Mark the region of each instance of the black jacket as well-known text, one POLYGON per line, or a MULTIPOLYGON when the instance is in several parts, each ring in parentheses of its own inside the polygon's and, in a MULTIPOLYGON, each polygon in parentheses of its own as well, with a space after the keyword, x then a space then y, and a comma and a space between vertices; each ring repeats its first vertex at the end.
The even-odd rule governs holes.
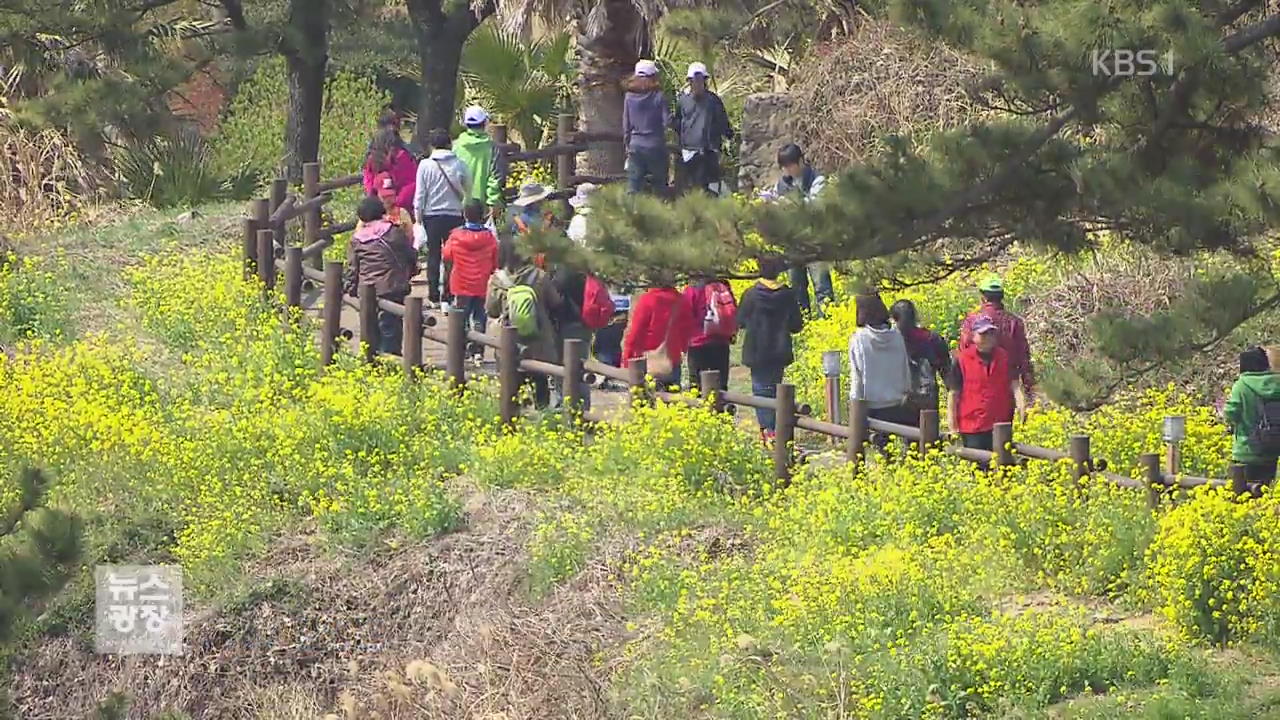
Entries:
POLYGON ((803 326, 803 319, 795 293, 789 286, 780 286, 775 289, 758 283, 745 291, 739 303, 738 322, 745 335, 743 344, 742 363, 751 369, 787 367, 795 361, 791 335, 799 332, 803 326))
POLYGON ((719 96, 708 90, 700 102, 692 93, 682 93, 677 99, 671 121, 672 128, 677 134, 681 148, 692 150, 710 150, 719 152, 726 138, 732 139, 734 135, 726 110, 719 96))

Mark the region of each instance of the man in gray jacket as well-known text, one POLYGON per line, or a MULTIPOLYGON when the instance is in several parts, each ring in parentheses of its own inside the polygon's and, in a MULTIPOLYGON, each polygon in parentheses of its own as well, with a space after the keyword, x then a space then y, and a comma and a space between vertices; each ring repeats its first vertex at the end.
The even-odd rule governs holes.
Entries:
POLYGON ((697 187, 713 195, 720 194, 721 173, 720 156, 725 139, 734 139, 735 135, 721 98, 708 89, 709 74, 704 63, 694 62, 688 68, 689 91, 679 95, 671 122, 681 147, 681 158, 678 166, 677 181, 681 192, 697 187))
POLYGON ((452 141, 447 131, 434 129, 428 137, 433 151, 419 163, 416 179, 416 191, 414 201, 414 215, 422 230, 415 229, 415 244, 421 252, 421 244, 425 241, 427 258, 428 306, 433 307, 443 299, 449 301, 447 273, 441 278, 442 247, 450 232, 464 223, 463 208, 471 192, 472 180, 468 167, 452 152, 452 141))

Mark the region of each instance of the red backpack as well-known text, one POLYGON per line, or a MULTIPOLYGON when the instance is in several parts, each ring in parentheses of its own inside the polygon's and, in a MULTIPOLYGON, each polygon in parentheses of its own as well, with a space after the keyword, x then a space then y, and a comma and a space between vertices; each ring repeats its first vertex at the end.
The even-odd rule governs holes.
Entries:
POLYGON ((732 340, 736 334, 738 327, 736 317, 736 303, 731 291, 723 282, 708 282, 703 289, 703 298, 706 308, 703 320, 703 333, 709 337, 725 340, 732 340))
POLYGON ((609 325, 615 312, 615 307, 610 292, 603 282, 593 275, 587 273, 584 289, 581 316, 585 325, 592 330, 598 330, 609 325))

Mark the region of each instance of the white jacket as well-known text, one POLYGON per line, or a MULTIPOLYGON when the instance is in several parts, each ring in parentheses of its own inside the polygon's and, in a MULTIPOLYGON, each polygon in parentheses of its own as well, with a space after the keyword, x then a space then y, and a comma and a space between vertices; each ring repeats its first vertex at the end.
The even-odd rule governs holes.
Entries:
POLYGON ((850 399, 864 399, 871 410, 897 406, 905 402, 910 391, 910 374, 908 357, 904 339, 900 332, 894 327, 881 328, 861 327, 850 337, 849 352, 851 372, 850 381, 850 399))
POLYGON ((586 235, 588 222, 589 208, 583 207, 578 209, 570 220, 566 233, 569 238, 578 244, 585 246, 586 242, 586 235))
POLYGON ((423 217, 434 215, 448 215, 463 216, 464 199, 470 196, 472 180, 469 169, 451 150, 437 149, 419 163, 417 172, 414 205, 415 218, 420 222, 423 217))

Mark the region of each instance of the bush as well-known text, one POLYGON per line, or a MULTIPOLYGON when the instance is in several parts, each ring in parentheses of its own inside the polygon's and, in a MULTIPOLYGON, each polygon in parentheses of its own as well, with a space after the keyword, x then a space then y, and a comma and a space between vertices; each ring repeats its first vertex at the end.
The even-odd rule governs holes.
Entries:
POLYGON ((1161 613, 1189 634, 1221 643, 1260 640, 1275 642, 1280 636, 1280 504, 1273 493, 1260 501, 1242 503, 1234 500, 1227 489, 1199 489, 1191 501, 1179 506, 1160 519, 1159 531, 1147 554, 1149 580, 1161 613))
POLYGON ((27 340, 44 340, 59 341, 67 338, 72 323, 68 288, 50 268, 50 261, 32 257, 25 257, 19 260, 15 254, 0 257, 0 341, 5 344, 27 340))
POLYGON ((172 137, 156 137, 143 144, 120 151, 114 163, 129 196, 160 208, 196 204, 212 200, 229 199, 247 199, 258 184, 258 173, 244 164, 221 173, 213 161, 213 154, 202 137, 193 128, 182 130, 172 137))

